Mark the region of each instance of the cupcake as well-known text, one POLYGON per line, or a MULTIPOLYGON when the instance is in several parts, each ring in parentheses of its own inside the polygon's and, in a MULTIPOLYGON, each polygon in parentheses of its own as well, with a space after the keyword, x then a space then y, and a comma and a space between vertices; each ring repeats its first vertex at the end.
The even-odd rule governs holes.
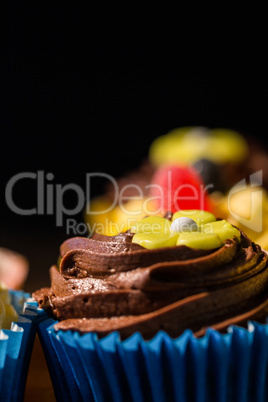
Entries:
POLYGON ((36 303, 30 298, 30 294, 20 290, 9 290, 5 283, 0 280, 0 397, 1 401, 23 401, 26 381, 30 358, 36 331, 34 321, 38 316, 36 303))
POLYGON ((146 217, 137 222, 127 231, 115 236, 109 236, 96 234, 89 238, 78 237, 67 239, 60 247, 60 264, 50 267, 51 287, 38 290, 32 296, 46 313, 39 322, 38 332, 47 360, 57 400, 128 400, 181 401, 202 400, 206 401, 261 400, 265 397, 265 380, 268 358, 266 317, 268 313, 268 302, 267 298, 268 282, 267 254, 241 231, 226 221, 217 218, 210 212, 197 210, 181 210, 164 216, 146 217))

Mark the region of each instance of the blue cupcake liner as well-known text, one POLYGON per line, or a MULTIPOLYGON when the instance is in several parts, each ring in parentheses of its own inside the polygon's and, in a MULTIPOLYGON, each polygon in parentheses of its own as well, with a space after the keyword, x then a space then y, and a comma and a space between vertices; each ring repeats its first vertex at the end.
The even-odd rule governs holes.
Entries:
POLYGON ((22 291, 18 291, 10 290, 11 302, 16 310, 19 314, 18 321, 11 324, 11 330, 4 329, 0 330, 0 401, 23 401, 26 382, 30 359, 36 333, 36 327, 39 317, 43 316, 44 312, 40 310, 35 302, 31 302, 29 298, 29 294, 22 291))
POLYGON ((38 333, 45 352, 57 401, 117 401, 154 401, 158 402, 187 401, 207 402, 223 401, 268 401, 268 325, 250 321, 247 329, 236 326, 230 326, 224 335, 210 328, 202 338, 196 338, 190 330, 186 330, 180 337, 174 339, 161 330, 149 341, 144 340, 139 332, 122 341, 118 332, 114 332, 103 338, 99 339, 96 333, 79 334, 75 331, 54 331, 55 321, 47 316, 38 326, 38 333))

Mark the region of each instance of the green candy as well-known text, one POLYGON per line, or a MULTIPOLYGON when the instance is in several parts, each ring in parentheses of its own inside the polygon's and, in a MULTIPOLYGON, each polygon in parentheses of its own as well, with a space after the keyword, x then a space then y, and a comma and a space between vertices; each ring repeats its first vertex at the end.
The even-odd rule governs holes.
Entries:
MULTIPOLYGON (((185 246, 197 249, 213 249, 221 247, 225 243, 226 239, 230 239, 237 238, 239 241, 241 237, 239 230, 225 220, 216 221, 215 216, 210 212, 199 210, 180 210, 173 214, 172 223, 168 220, 162 217, 156 216, 149 216, 140 220, 131 227, 130 231, 134 234, 132 242, 140 245, 148 249, 154 249, 164 247, 171 247, 184 245, 185 246), (191 218, 198 226, 189 231, 180 230, 180 224, 176 229, 176 225, 172 224, 177 218, 191 218), (173 230, 175 226, 176 231, 173 230)), ((186 219, 185 221, 190 221, 186 219)))
POLYGON ((189 233, 191 232, 183 232, 185 233, 181 233, 177 241, 177 245, 180 246, 184 245, 185 246, 197 249, 205 249, 203 250, 218 248, 222 246, 222 242, 220 238, 217 234, 213 233, 195 232, 189 233))
POLYGON ((211 222, 203 225, 202 230, 206 233, 214 233, 218 235, 223 243, 227 240, 225 239, 230 239, 237 238, 239 241, 241 237, 239 230, 235 228, 235 227, 225 220, 218 220, 220 221, 211 222))
POLYGON ((149 216, 142 219, 133 225, 130 229, 131 233, 143 233, 152 234, 150 233, 156 234, 169 233, 170 231, 171 223, 169 220, 162 217, 156 216, 149 216))
POLYGON ((148 249, 154 249, 164 247, 171 247, 176 246, 177 240, 180 234, 176 233, 162 233, 158 234, 152 233, 138 233, 133 236, 132 243, 135 243, 140 245, 148 249))
POLYGON ((150 216, 142 219, 135 224, 130 229, 131 233, 136 233, 133 237, 132 242, 140 245, 148 249, 153 249, 163 247, 171 247, 176 245, 177 239, 179 235, 170 231, 171 223, 170 221, 162 217, 156 216, 150 216))
POLYGON ((192 126, 194 127, 183 127, 177 128, 167 133, 156 138, 152 143, 149 150, 149 158, 153 165, 158 166, 180 162, 188 164, 199 159, 204 158, 213 161, 217 164, 229 162, 237 162, 244 161, 249 152, 248 145, 243 136, 239 132, 225 128, 211 129, 204 127, 192 126))

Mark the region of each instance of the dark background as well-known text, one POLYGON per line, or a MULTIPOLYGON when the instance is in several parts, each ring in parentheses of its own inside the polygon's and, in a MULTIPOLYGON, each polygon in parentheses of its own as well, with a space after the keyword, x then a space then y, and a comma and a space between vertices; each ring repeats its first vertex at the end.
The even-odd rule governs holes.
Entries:
MULTIPOLYGON (((100 12, 63 8, 56 2, 51 6, 24 5, 20 2, 3 2, 1 6, 1 103, 0 246, 10 248, 27 256, 30 264, 30 274, 25 288, 30 291, 49 282, 47 268, 56 261, 59 245, 67 236, 65 227, 56 227, 54 215, 20 216, 8 209, 5 198, 5 187, 12 176, 20 172, 53 173, 52 185, 74 183, 84 189, 86 172, 104 172, 116 177, 138 166, 147 155, 150 144, 154 138, 176 127, 191 125, 232 128, 258 140, 267 135, 267 89, 265 73, 265 38, 262 24, 258 22, 259 15, 252 14, 239 25, 237 17, 230 13, 221 22, 217 16, 202 18, 198 15, 166 13, 159 10, 158 14, 128 11, 118 14, 115 10, 100 12), (257 28, 251 25, 257 21, 257 28)), ((27 186, 16 186, 15 199, 20 207, 33 208, 36 204, 36 189, 34 181, 28 180, 27 186)), ((102 183, 95 183, 91 195, 96 195, 102 191, 102 183)), ((76 201, 70 196, 70 207, 76 201)), ((76 218, 82 221, 82 213, 76 218)))

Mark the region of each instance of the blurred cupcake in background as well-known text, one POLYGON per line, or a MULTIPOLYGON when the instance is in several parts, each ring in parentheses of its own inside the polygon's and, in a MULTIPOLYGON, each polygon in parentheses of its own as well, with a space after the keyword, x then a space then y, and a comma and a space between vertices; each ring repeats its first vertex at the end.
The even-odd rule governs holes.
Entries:
POLYGON ((90 213, 85 213, 85 220, 89 226, 91 234, 94 230, 101 234, 113 235, 129 229, 134 222, 147 215, 160 215, 173 208, 178 209, 205 209, 231 222, 246 232, 252 239, 257 241, 263 248, 268 249, 268 229, 266 224, 268 206, 267 202, 268 180, 268 155, 261 145, 237 131, 224 128, 211 128, 194 126, 177 128, 156 138, 149 147, 147 159, 139 166, 131 172, 127 172, 117 180, 117 189, 112 183, 108 183, 107 189, 100 196, 90 200, 90 213), (252 188, 249 181, 259 171, 258 186, 263 195, 253 196, 255 205, 251 206, 252 190, 256 193, 257 187, 252 188), (232 189, 235 185, 237 190, 235 196, 232 189), (122 193, 122 198, 115 199, 122 193))
POLYGON ((38 310, 32 301, 30 293, 24 292, 23 288, 29 272, 29 264, 27 258, 19 253, 9 249, 1 247, 0 250, 0 401, 23 401, 31 355, 36 333, 36 328, 34 322, 38 315, 38 310))
POLYGON ((30 359, 36 332, 34 321, 38 316, 36 307, 31 304, 30 294, 20 290, 10 290, 4 282, 0 280, 0 401, 23 401, 30 359))
POLYGON ((22 289, 27 278, 29 270, 29 266, 28 261, 26 257, 12 250, 6 248, 0 247, 0 280, 10 289, 22 289))
POLYGON ((224 218, 244 231, 256 242, 261 245, 264 249, 268 249, 268 196, 267 192, 268 186, 268 155, 264 148, 251 138, 247 138, 236 131, 227 129, 211 129, 194 127, 192 128, 181 128, 173 130, 167 134, 159 137, 152 143, 149 152, 149 158, 153 165, 160 167, 164 164, 183 162, 195 168, 200 174, 209 194, 214 213, 219 217, 224 218))
POLYGON ((240 178, 249 154, 249 148, 246 140, 241 134, 233 130, 225 129, 209 129, 205 127, 187 127, 175 129, 166 134, 155 139, 152 143, 149 150, 149 160, 156 168, 168 164, 182 164, 194 167, 201 175, 205 184, 209 186, 210 191, 220 190, 224 192, 234 184, 240 178))

